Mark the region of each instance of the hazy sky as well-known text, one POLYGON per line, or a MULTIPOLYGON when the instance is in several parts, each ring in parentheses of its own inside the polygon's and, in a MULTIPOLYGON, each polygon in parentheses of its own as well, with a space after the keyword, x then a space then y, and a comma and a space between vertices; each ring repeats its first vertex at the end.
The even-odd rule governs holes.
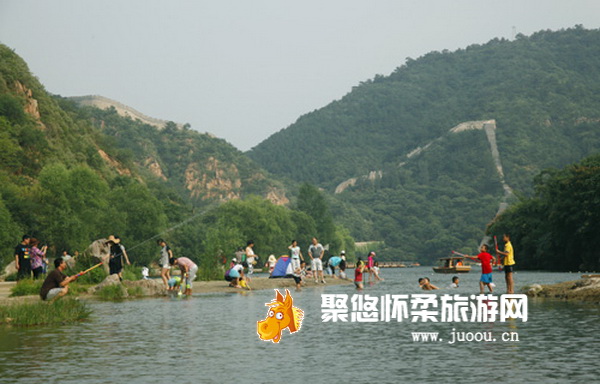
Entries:
POLYGON ((50 92, 64 96, 101 95, 124 103, 149 116, 191 125, 197 131, 214 133, 242 150, 248 150, 275 132, 290 125, 300 116, 342 97, 356 85, 379 74, 388 75, 408 57, 415 58, 433 50, 453 50, 499 37, 511 39, 514 31, 528 35, 538 30, 568 28, 580 23, 587 28, 600 28, 600 0, 564 0, 442 0, 384 1, 335 0, 303 1, 267 0, 212 1, 190 0, 0 0, 0 42, 7 45, 28 62, 30 69, 50 92))

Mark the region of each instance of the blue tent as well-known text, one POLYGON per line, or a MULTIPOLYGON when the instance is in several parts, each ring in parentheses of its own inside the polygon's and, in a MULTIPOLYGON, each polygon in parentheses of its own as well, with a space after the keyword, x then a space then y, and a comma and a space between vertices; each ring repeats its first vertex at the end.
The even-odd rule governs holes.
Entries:
POLYGON ((291 258, 287 255, 284 255, 279 257, 271 274, 270 278, 292 278, 293 274, 291 262, 291 258))

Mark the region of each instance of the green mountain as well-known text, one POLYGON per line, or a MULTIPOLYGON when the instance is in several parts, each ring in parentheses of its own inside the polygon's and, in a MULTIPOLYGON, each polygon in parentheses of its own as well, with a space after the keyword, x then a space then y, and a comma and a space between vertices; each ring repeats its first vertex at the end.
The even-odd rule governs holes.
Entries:
POLYGON ((129 166, 146 179, 155 179, 177 190, 179 194, 196 207, 201 207, 253 195, 263 196, 276 204, 282 205, 289 203, 284 186, 272 178, 254 162, 226 141, 205 133, 200 133, 190 129, 189 125, 179 126, 172 122, 165 122, 161 125, 159 120, 153 119, 156 123, 152 124, 151 118, 133 115, 127 107, 117 102, 106 103, 108 99, 95 97, 61 99, 62 108, 71 110, 81 119, 90 121, 92 125, 109 138, 110 145, 118 150, 118 159, 129 166), (100 104, 104 109, 97 108, 93 104, 100 104))
MULTIPOLYGON (((204 239, 208 229, 202 214, 225 202, 255 196, 256 205, 284 204, 288 202, 285 188, 245 155, 223 140, 169 122, 160 127, 155 120, 119 115, 122 106, 105 109, 78 105, 82 100, 72 100, 49 94, 29 70, 25 62, 6 46, 0 44, 0 224, 0 261, 8 262, 22 234, 27 233, 50 245, 50 255, 60 254, 64 250, 84 250, 91 241, 116 233, 131 247, 133 261, 146 263, 154 259, 158 249, 150 240, 161 234, 174 242, 173 248, 180 254, 197 259, 216 247, 204 239)), ((244 233, 240 232, 239 246, 244 240, 244 233)))
POLYGON ((384 258, 415 259, 428 262, 445 255, 452 249, 473 252, 484 234, 486 226, 508 202, 514 201, 513 192, 531 194, 533 177, 545 168, 565 166, 600 150, 600 31, 576 28, 555 32, 543 31, 528 37, 520 35, 513 41, 495 39, 483 45, 475 45, 453 52, 433 52, 415 60, 410 59, 388 76, 378 76, 357 86, 347 95, 321 109, 301 117, 291 126, 273 135, 249 152, 250 156, 273 174, 310 182, 326 190, 333 196, 334 213, 358 241, 382 240, 386 243, 381 253, 384 258))

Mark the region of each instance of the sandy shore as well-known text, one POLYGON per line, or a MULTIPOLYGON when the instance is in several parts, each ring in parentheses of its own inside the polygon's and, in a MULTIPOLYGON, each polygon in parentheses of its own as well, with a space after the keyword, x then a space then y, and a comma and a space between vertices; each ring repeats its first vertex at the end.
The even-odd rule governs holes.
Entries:
POLYGON ((11 292, 12 287, 17 283, 14 282, 0 282, 0 300, 8 298, 11 292))
MULTIPOLYGON (((256 277, 249 283, 251 290, 280 289, 287 288, 291 290, 295 289, 295 283, 293 279, 286 278, 272 279, 265 277, 256 277)), ((193 293, 224 293, 240 291, 246 291, 246 289, 233 288, 228 286, 228 282, 221 280, 216 281, 195 281, 193 285, 193 293)), ((135 286, 141 286, 144 291, 144 296, 156 296, 167 295, 167 291, 162 288, 162 283, 157 279, 144 280, 135 281, 125 281, 124 285, 128 287, 135 286)), ((12 287, 17 283, 14 282, 0 282, 0 304, 7 304, 13 302, 19 302, 39 300, 39 296, 35 295, 14 297, 10 297, 12 287)), ((329 278, 326 285, 321 283, 317 284, 312 280, 308 280, 302 289, 309 289, 316 286, 326 286, 346 284, 353 284, 350 280, 335 279, 329 278)), ((86 297, 93 298, 93 295, 78 295, 81 297, 86 297)))
MULTIPOLYGON (((293 279, 285 278, 272 279, 264 277, 254 277, 250 283, 251 290, 258 290, 284 288, 295 289, 295 283, 293 279)), ((202 281, 193 283, 193 293, 200 293, 225 292, 240 291, 243 289, 232 288, 228 286, 228 282, 224 281, 202 281)), ((337 285, 346 284, 352 284, 351 280, 333 279, 326 279, 327 284, 320 283, 316 284, 313 280, 307 280, 306 284, 302 289, 317 286, 337 285)))
POLYGON ((550 285, 535 285, 528 288, 527 293, 529 297, 538 297, 558 299, 570 301, 580 301, 600 303, 600 277, 588 277, 584 275, 581 279, 574 281, 566 282, 550 285))

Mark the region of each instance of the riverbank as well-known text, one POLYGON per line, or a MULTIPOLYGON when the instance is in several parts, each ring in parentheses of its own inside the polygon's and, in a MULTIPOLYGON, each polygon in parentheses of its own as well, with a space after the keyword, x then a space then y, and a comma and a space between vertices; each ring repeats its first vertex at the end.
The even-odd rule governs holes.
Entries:
POLYGON ((529 287, 526 292, 529 297, 537 297, 558 299, 570 301, 583 301, 587 302, 600 303, 600 275, 585 275, 580 279, 575 281, 571 281, 549 285, 542 285, 536 284, 529 287))
MULTIPOLYGON (((163 288, 161 279, 150 279, 149 280, 123 281, 124 287, 131 288, 139 287, 140 297, 155 297, 166 296, 168 292, 163 288)), ((231 293, 239 291, 248 291, 245 289, 234 288, 228 286, 228 282, 221 280, 213 281, 195 281, 193 285, 193 294, 214 293, 231 293)), ((295 289, 295 283, 293 279, 287 278, 283 278, 271 279, 267 277, 254 277, 250 283, 251 290, 280 289, 295 289)), ((33 295, 14 297, 10 297, 11 289, 15 286, 16 282, 0 282, 0 305, 6 304, 17 301, 22 302, 35 301, 39 300, 39 295, 33 295)), ((327 278, 327 284, 317 283, 309 279, 303 289, 318 286, 352 284, 352 280, 333 279, 327 278)), ((95 297, 89 293, 79 296, 87 298, 95 297)), ((99 288, 102 284, 95 286, 99 288)))

